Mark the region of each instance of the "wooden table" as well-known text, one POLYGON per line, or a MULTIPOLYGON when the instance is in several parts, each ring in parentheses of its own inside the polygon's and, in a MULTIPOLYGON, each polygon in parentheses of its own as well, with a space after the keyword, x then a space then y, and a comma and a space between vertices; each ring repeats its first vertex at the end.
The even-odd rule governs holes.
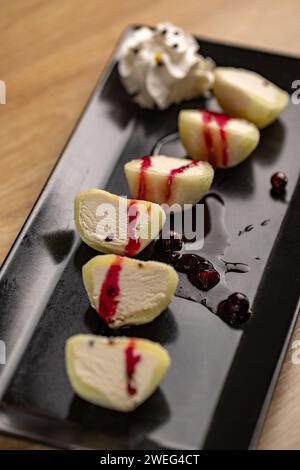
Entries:
MULTIPOLYGON (((7 83, 7 105, 0 105, 0 140, 1 144, 0 171, 0 261, 3 260, 37 197, 94 85, 111 53, 122 30, 131 23, 144 23, 153 24, 166 19, 194 33, 212 38, 300 55, 299 0, 253 0, 249 1, 233 0, 172 0, 0 0, 0 79, 7 83)), ((259 444, 260 449, 300 448, 300 367, 291 363, 291 347, 285 361, 259 444)), ((30 442, 0 437, 0 449, 43 448, 30 442)), ((295 330, 293 340, 300 338, 300 320, 295 330)))

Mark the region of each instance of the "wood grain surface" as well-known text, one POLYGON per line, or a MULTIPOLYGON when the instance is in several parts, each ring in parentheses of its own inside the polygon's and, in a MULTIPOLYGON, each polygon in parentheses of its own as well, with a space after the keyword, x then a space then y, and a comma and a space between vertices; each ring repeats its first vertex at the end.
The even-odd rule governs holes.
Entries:
MULTIPOLYGON (((0 262, 4 259, 45 182, 92 89, 111 53, 123 29, 133 23, 143 23, 154 24, 159 21, 168 20, 194 33, 210 38, 222 40, 300 55, 299 0, 209 0, 108 0, 0 0, 0 79, 7 83, 7 103, 0 106, 0 262)), ((300 449, 300 365, 293 364, 291 360, 292 351, 290 346, 277 386, 258 447, 262 449, 300 449)), ((36 449, 45 447, 25 441, 0 436, 0 449, 36 449)), ((300 338, 300 320, 294 332, 293 341, 300 338)))

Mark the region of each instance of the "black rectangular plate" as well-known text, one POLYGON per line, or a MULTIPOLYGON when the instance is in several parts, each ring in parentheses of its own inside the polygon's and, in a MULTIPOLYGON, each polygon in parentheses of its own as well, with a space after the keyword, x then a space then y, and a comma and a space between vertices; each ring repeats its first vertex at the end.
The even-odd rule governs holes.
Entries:
MULTIPOLYGON (((181 108, 216 106, 212 100, 197 100, 172 107, 164 112, 142 110, 132 103, 120 83, 117 71, 118 49, 104 75, 99 82, 39 199, 2 267, 0 281, 0 339, 6 341, 7 363, 0 366, 0 430, 35 439, 63 448, 134 449, 143 448, 249 448, 260 416, 279 368, 296 315, 300 286, 299 266, 300 258, 300 185, 298 181, 300 137, 299 131, 300 107, 290 103, 278 121, 263 131, 261 141, 253 156, 236 168, 217 172, 212 189, 225 199, 226 225, 231 237, 232 249, 251 261, 250 273, 229 276, 230 287, 243 291, 250 297, 254 316, 243 329, 232 329, 198 303, 176 297, 166 313, 150 324, 126 330, 126 334, 149 338, 161 342, 168 349, 172 359, 172 365, 166 378, 152 397, 132 414, 123 414, 92 406, 75 396, 69 385, 64 366, 64 347, 66 339, 73 334, 88 332, 107 334, 107 330, 89 305, 82 283, 81 266, 97 253, 81 243, 74 229, 73 214, 73 199, 78 191, 94 187, 105 188, 122 196, 128 193, 123 171, 123 163, 137 156, 149 154, 158 140, 176 130, 178 112, 181 108), (269 178, 277 170, 285 171, 290 177, 285 201, 273 199, 269 192, 269 178), (250 223, 255 227, 239 238, 237 233, 250 223), (260 222, 270 218, 270 223, 263 228, 260 222)), ((300 60, 293 58, 200 40, 202 54, 212 56, 218 65, 243 67, 257 71, 288 91, 300 68, 300 60)))

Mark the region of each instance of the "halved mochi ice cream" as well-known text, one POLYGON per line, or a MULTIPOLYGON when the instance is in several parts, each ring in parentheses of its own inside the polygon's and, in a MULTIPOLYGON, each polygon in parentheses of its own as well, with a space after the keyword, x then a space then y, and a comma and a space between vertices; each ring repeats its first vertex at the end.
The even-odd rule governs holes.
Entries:
POLYGON ((260 136, 258 129, 255 125, 245 120, 231 118, 226 115, 205 110, 184 110, 179 113, 179 121, 178 123, 180 138, 190 157, 196 160, 207 160, 216 168, 226 168, 234 166, 240 163, 248 157, 254 150, 258 144, 260 136))
POLYGON ((111 329, 127 325, 135 325, 144 324, 152 321, 166 308, 173 298, 178 282, 178 275, 172 267, 163 263, 152 261, 142 261, 114 255, 105 255, 95 257, 83 266, 83 280, 91 305, 111 329))
POLYGON ((129 188, 133 197, 141 199, 145 199, 160 204, 177 204, 182 207, 185 204, 194 204, 199 201, 202 197, 210 188, 214 175, 214 171, 211 165, 207 162, 194 161, 189 159, 169 157, 160 155, 162 156, 147 156, 133 160, 127 163, 124 168, 129 188))
POLYGON ((120 337, 109 338, 98 336, 80 334, 68 339, 65 350, 67 373, 72 387, 76 394, 90 403, 111 409, 127 412, 133 410, 147 399, 155 390, 165 375, 170 363, 170 359, 166 350, 158 344, 148 340, 134 338, 120 337))
POLYGON ((226 113, 232 116, 246 119, 256 124, 259 128, 263 128, 272 123, 279 115, 288 103, 289 96, 287 92, 283 90, 262 76, 252 71, 240 68, 226 67, 217 67, 215 75, 214 93, 220 105, 226 113))
POLYGON ((117 196, 106 191, 98 189, 92 189, 87 191, 81 192, 75 197, 75 223, 80 236, 86 244, 99 251, 106 253, 113 253, 121 255, 134 256, 144 249, 158 234, 162 228, 166 219, 164 211, 159 205, 144 201, 132 200, 117 196))

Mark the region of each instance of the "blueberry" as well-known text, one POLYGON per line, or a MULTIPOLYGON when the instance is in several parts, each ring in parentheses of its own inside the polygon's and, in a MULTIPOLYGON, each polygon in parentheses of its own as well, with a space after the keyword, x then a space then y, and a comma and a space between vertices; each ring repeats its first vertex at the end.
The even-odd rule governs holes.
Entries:
POLYGON ((210 290, 211 289, 217 285, 220 281, 220 276, 218 272, 213 268, 202 270, 200 266, 189 273, 188 276, 189 279, 192 284, 201 290, 206 291, 210 290))
POLYGON ((175 269, 180 272, 187 273, 195 268, 201 263, 207 261, 203 258, 195 254, 184 254, 180 256, 179 256, 175 264, 174 265, 175 269))
POLYGON ((271 180, 272 190, 278 194, 282 194, 285 190, 288 180, 287 176, 283 172, 279 171, 279 172, 274 173, 271 178, 271 180))
POLYGON ((156 249, 162 251, 179 251, 182 249, 183 243, 182 236, 176 232, 174 231, 170 231, 168 235, 164 234, 164 238, 160 238, 156 243, 156 249))
POLYGON ((236 292, 232 294, 226 299, 219 304, 217 314, 223 321, 231 326, 235 327, 240 325, 247 321, 250 318, 251 314, 249 310, 250 305, 247 296, 241 293, 236 292))

